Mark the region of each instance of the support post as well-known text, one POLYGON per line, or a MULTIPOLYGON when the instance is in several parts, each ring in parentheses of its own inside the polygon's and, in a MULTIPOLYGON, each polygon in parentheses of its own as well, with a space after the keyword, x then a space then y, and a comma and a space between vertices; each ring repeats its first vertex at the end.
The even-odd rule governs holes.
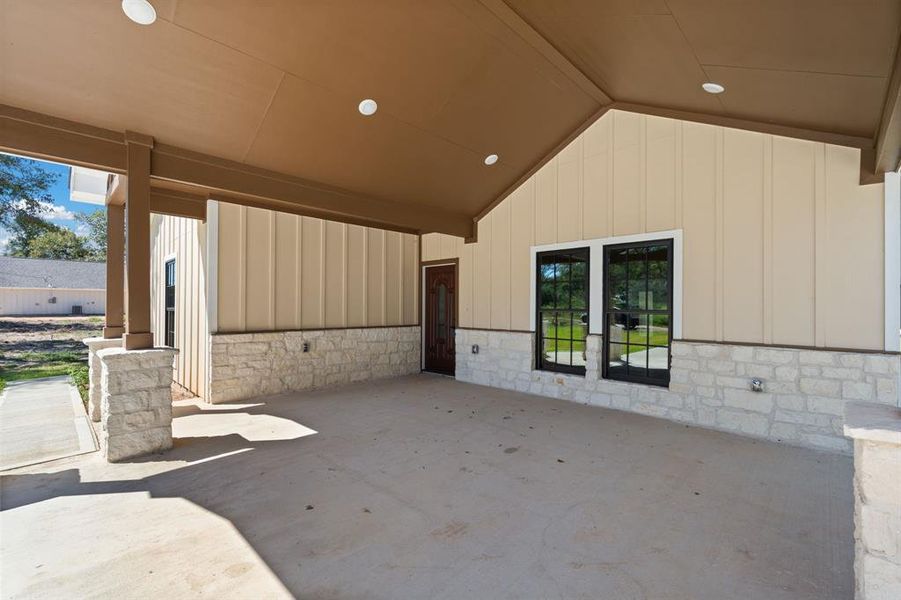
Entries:
POLYGON ((126 199, 126 265, 127 269, 126 310, 126 318, 124 340, 124 348, 128 350, 153 348, 153 339, 150 324, 150 213, 149 209, 150 189, 151 151, 153 143, 152 137, 132 132, 126 132, 127 166, 126 199))
POLYGON ((125 207, 120 204, 107 204, 107 244, 105 325, 103 329, 103 339, 121 338, 124 332, 124 300, 125 250, 124 246, 125 234, 125 207))

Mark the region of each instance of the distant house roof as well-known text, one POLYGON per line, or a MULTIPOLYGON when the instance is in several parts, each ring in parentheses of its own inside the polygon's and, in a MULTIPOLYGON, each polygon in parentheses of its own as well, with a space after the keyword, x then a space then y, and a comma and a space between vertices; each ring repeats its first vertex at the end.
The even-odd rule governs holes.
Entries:
POLYGON ((59 288, 82 289, 105 289, 105 277, 106 267, 104 262, 71 261, 63 260, 23 258, 0 256, 0 288, 59 288))

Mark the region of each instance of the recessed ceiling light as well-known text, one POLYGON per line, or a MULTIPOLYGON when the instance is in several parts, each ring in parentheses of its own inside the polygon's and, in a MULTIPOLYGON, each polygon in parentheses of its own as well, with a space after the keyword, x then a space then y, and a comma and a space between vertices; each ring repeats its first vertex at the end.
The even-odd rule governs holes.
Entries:
POLYGON ((717 83, 711 82, 707 82, 702 84, 703 90, 711 94, 719 94, 725 91, 725 87, 717 83))
POLYGON ((484 160, 484 164, 489 166, 493 165, 497 162, 499 158, 497 154, 489 154, 484 160))
POLYGON ((376 113, 378 106, 376 101, 372 99, 365 99, 359 103, 358 109, 361 114, 365 116, 370 116, 376 113))
POLYGON ((148 0, 122 0, 122 9, 128 18, 141 25, 147 25, 151 24, 155 21, 157 16, 154 8, 148 0))

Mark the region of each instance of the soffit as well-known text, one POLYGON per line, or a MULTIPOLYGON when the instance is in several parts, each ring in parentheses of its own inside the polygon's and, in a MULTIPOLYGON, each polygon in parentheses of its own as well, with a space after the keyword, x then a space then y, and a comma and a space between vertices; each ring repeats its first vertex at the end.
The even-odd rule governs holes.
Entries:
POLYGON ((560 0, 550 3, 539 0, 507 0, 511 7, 616 101, 673 108, 872 138, 876 132, 901 28, 901 4, 895 0, 694 0, 626 1, 560 0), (703 94, 698 85, 705 80, 725 84, 727 92, 716 97, 703 94))
POLYGON ((274 0, 264 3, 231 0, 153 1, 160 18, 150 27, 134 26, 114 3, 63 3, 53 0, 7 0, 3 5, 2 103, 111 129, 147 132, 160 142, 347 189, 351 192, 416 205, 444 207, 474 215, 597 110, 599 104, 475 0, 434 1, 396 0, 375 3, 274 0), (367 120, 357 113, 357 103, 370 96, 380 102, 378 115, 367 120), (489 170, 483 163, 485 155, 499 153, 501 161, 489 170))

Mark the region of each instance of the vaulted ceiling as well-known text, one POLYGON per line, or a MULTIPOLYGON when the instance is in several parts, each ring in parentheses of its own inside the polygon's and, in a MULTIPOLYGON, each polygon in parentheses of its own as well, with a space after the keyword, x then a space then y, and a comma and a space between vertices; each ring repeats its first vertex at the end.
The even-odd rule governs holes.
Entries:
MULTIPOLYGON (((296 178, 366 200, 382 201, 389 211, 433 211, 425 230, 435 230, 435 213, 473 218, 535 168, 556 148, 610 106, 700 120, 733 119, 736 126, 764 130, 772 126, 796 128, 799 136, 876 149, 881 129, 890 131, 898 89, 892 81, 901 29, 901 4, 896 0, 443 0, 151 0, 160 18, 151 26, 139 26, 125 18, 118 1, 0 0, 0 103, 118 132, 130 130, 149 134, 159 143, 296 178), (373 117, 363 117, 356 108, 363 98, 376 98, 379 108, 373 117), (727 92, 713 97, 700 89, 705 80, 724 84, 727 92), (492 152, 501 158, 490 168, 482 162, 492 152)), ((897 168, 897 140, 886 149, 897 168)))

